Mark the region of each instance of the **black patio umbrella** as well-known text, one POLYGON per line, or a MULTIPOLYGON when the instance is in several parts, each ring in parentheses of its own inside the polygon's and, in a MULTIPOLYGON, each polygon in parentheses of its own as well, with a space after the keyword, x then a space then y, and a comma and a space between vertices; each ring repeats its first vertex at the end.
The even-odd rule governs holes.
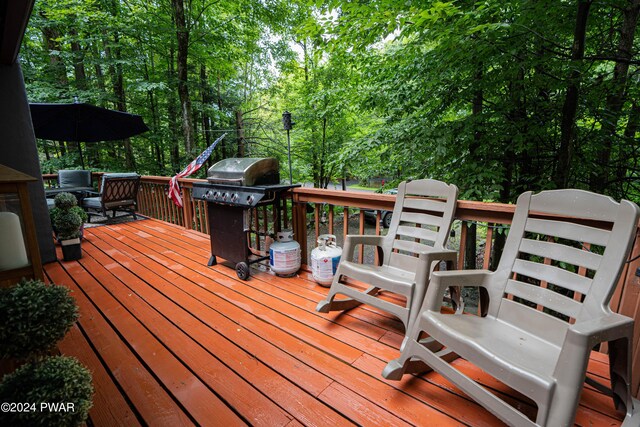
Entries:
MULTIPOLYGON (((30 104, 31 115, 36 138, 61 141, 84 142, 92 142, 116 140, 124 139, 145 132, 149 130, 141 116, 103 108, 84 103, 75 103, 67 104, 46 104, 34 103, 30 104)), ((80 145, 78 144, 81 162, 84 170, 84 162, 80 145)))

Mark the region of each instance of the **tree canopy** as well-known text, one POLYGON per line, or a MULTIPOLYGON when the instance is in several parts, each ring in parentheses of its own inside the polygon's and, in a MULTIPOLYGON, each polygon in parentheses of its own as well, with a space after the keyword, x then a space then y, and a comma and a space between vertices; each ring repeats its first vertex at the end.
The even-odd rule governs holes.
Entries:
MULTIPOLYGON (((287 142, 280 115, 289 110, 295 123, 291 136, 294 179, 322 186, 339 179, 384 177, 391 185, 402 179, 430 177, 458 184, 465 199, 510 201, 523 191, 570 187, 588 189, 620 198, 640 199, 638 125, 640 120, 637 29, 640 0, 566 1, 425 1, 371 0, 367 1, 131 0, 38 0, 20 54, 30 102, 72 102, 75 96, 85 102, 142 115, 152 131, 130 140, 85 145, 90 167, 100 170, 134 170, 147 174, 170 175, 181 169, 223 132, 230 134, 215 151, 211 161, 237 156, 275 156, 286 164, 287 142)), ((71 143, 39 141, 44 172, 77 164, 77 147, 71 143)))

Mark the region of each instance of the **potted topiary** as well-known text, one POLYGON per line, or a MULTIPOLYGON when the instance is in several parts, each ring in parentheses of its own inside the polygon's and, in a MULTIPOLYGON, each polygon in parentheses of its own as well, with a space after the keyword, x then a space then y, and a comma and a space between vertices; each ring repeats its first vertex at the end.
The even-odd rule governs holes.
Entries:
POLYGON ((54 200, 55 205, 49 212, 51 222, 53 230, 56 236, 56 240, 60 243, 60 239, 56 223, 59 217, 68 212, 73 212, 80 216, 82 223, 79 234, 79 238, 82 239, 83 235, 84 223, 88 222, 88 215, 86 211, 77 205, 77 199, 72 193, 65 192, 57 194, 54 200))
POLYGON ((72 357, 49 356, 56 353, 55 345, 70 329, 78 318, 78 308, 68 288, 54 284, 46 285, 42 281, 24 279, 13 287, 0 289, 0 365, 0 373, 5 373, 0 384, 0 401, 5 405, 0 413, 0 425, 15 426, 32 426, 36 425, 77 426, 85 422, 91 404, 93 391, 91 373, 72 357), (12 404, 16 405, 12 412, 12 404))
POLYGON ((0 384, 0 402, 7 406, 7 411, 0 411, 0 424, 7 426, 78 426, 84 423, 92 404, 93 386, 90 372, 73 357, 56 356, 47 358, 40 362, 34 362, 25 364, 12 373, 5 376, 0 384), (15 404, 21 410, 11 411, 11 404, 15 404))
POLYGON ((73 194, 62 192, 55 197, 55 207, 52 211, 51 216, 53 220, 53 226, 56 231, 58 239, 62 247, 63 255, 65 261, 79 260, 82 256, 80 240, 82 227, 84 223, 83 214, 86 219, 86 214, 81 208, 77 206, 77 200, 73 194))
POLYGON ((0 358, 6 359, 11 358, 23 361, 32 361, 44 357, 69 330, 78 318, 78 308, 68 288, 54 284, 46 285, 42 281, 24 279, 13 287, 0 289, 0 354, 0 358))

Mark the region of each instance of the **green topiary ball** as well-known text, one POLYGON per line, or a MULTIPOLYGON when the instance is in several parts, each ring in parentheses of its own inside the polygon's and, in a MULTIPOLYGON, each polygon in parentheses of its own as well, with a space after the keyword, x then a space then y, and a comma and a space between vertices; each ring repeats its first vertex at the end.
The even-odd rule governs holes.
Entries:
POLYGON ((58 215, 55 220, 54 225, 58 233, 58 237, 63 240, 67 239, 71 239, 79 237, 79 230, 83 223, 82 217, 78 213, 73 210, 69 210, 58 215))
POLYGON ((28 281, 24 280, 12 287, 0 290, 0 344, 0 358, 12 357, 20 359, 27 359, 36 357, 50 350, 67 333, 78 317, 78 309, 75 301, 66 287, 55 285, 46 285, 39 281, 28 281))
POLYGON ((9 426, 77 426, 85 422, 92 404, 93 386, 90 372, 74 358, 61 356, 47 358, 40 362, 23 365, 14 372, 5 376, 0 384, 0 402, 5 404, 9 403, 22 404, 21 411, 0 411, 0 425, 9 426), (28 405, 25 411, 24 403, 28 405))
POLYGON ((76 197, 72 194, 67 192, 63 192, 56 195, 54 201, 56 207, 62 210, 67 210, 77 205, 77 201, 76 197))

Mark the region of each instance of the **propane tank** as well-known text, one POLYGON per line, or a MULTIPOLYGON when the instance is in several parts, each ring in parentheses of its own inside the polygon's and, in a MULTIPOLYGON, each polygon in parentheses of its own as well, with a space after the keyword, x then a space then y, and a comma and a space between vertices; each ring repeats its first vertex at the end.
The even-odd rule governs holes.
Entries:
POLYGON ((285 230, 276 234, 276 241, 272 243, 269 249, 270 267, 273 272, 280 276, 289 277, 295 275, 300 268, 301 264, 301 253, 299 243, 293 239, 293 234, 291 230, 285 230))
POLYGON ((312 250, 311 255, 312 275, 315 281, 322 286, 329 287, 332 282, 342 255, 342 248, 337 246, 335 235, 324 234, 319 236, 317 240, 318 246, 312 250))

